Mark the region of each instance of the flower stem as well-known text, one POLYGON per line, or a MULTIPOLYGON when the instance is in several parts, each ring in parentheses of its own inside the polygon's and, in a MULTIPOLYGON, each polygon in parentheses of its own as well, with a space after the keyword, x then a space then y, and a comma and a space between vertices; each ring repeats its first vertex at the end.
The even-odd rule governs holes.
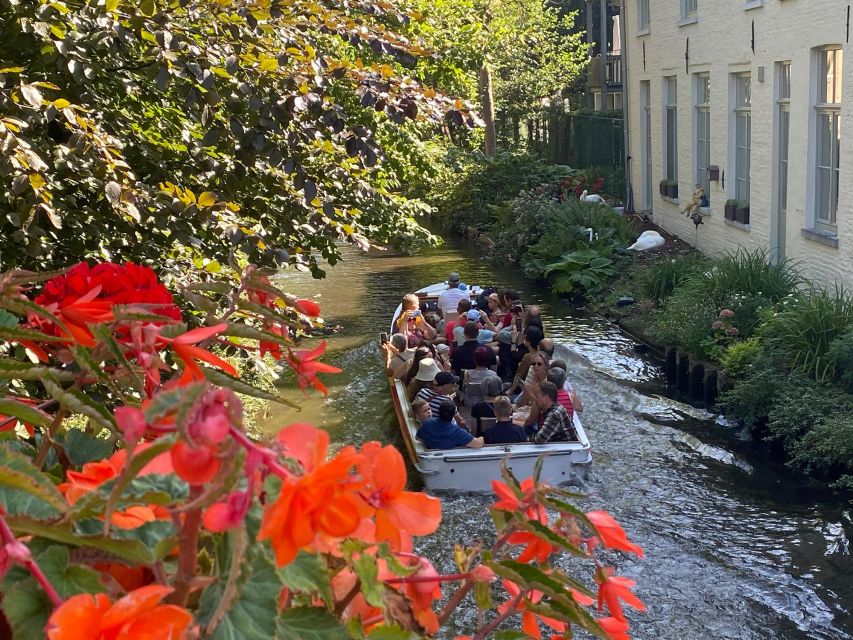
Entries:
MULTIPOLYGON (((178 568, 174 584, 174 591, 170 597, 170 602, 181 607, 185 607, 190 594, 191 584, 197 572, 198 543, 202 517, 202 510, 198 508, 186 513, 183 525, 180 532, 178 543, 179 553, 178 568)), ((202 491, 201 487, 193 486, 190 491, 189 499, 193 500, 199 496, 202 491)))
POLYGON ((53 439, 61 424, 65 416, 66 410, 65 405, 60 405, 52 423, 50 425, 47 432, 43 432, 43 440, 40 448, 34 460, 34 464, 39 470, 43 467, 50 449, 53 444, 53 439))
MULTIPOLYGON (((29 553, 29 549, 27 549, 27 558, 20 561, 24 566, 33 576, 42 588, 54 606, 57 607, 63 603, 63 599, 56 590, 47 577, 29 553)), ((0 513, 0 537, 4 546, 13 544, 18 545, 23 545, 23 543, 19 542, 6 521, 4 516, 0 513)))
POLYGON ((509 617, 514 613, 515 606, 520 602, 523 596, 523 592, 521 592, 512 599, 504 611, 493 619, 479 630, 473 638, 473 640, 483 640, 493 631, 509 617))
POLYGON ((435 582, 462 581, 470 578, 470 573, 457 573, 453 574, 432 576, 413 576, 394 578, 383 580, 386 584, 409 584, 435 582))
POLYGON ((232 425, 230 428, 230 433, 235 440, 248 451, 253 451, 261 455, 265 464, 269 470, 284 479, 289 479, 293 477, 293 473, 288 470, 277 461, 274 452, 254 442, 243 432, 232 425))
POLYGON ((459 605, 464 598, 470 591, 474 583, 472 580, 468 579, 455 591, 446 604, 439 615, 439 625, 442 626, 446 623, 452 613, 459 605))

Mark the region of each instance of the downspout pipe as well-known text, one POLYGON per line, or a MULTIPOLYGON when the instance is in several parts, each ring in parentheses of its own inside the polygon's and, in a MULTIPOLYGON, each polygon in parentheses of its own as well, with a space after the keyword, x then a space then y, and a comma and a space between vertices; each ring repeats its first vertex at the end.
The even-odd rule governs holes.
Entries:
POLYGON ((622 77, 622 108, 624 145, 623 149, 626 192, 625 211, 629 213, 634 213, 634 199, 631 178, 631 160, 630 149, 629 90, 630 81, 627 43, 628 19, 626 7, 626 0, 619 0, 622 77))

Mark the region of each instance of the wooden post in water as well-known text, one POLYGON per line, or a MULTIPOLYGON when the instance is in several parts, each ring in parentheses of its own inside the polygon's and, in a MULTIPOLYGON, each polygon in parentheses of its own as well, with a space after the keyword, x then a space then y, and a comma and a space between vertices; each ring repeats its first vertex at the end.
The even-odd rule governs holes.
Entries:
POLYGON ((678 351, 676 347, 670 347, 666 350, 665 373, 668 383, 673 384, 677 382, 677 353, 678 351))
POLYGON ((703 392, 705 373, 705 367, 699 362, 695 362, 691 364, 689 374, 689 392, 692 398, 697 399, 697 400, 703 397, 703 392))
POLYGON ((706 372, 704 383, 703 402, 707 409, 711 409, 715 406, 718 393, 718 373, 716 369, 711 369, 706 372))
POLYGON ((677 387, 679 391, 685 392, 689 392, 689 379, 690 359, 690 355, 686 352, 679 350, 677 358, 677 387))

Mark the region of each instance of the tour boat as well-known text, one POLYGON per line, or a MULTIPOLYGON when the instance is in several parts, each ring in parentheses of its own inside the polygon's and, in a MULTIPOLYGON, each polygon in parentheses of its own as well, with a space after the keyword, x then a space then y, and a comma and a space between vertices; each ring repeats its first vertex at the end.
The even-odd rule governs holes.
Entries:
MULTIPOLYGON (((479 449, 465 447, 443 450, 428 449, 416 436, 418 425, 412 416, 410 404, 402 381, 389 378, 392 399, 397 419, 410 461, 429 490, 483 492, 491 491, 491 480, 501 479, 501 464, 505 459, 509 468, 519 480, 532 476, 538 458, 543 457, 541 480, 553 485, 576 483, 587 478, 592 460, 590 444, 576 412, 573 419, 579 440, 571 442, 557 442, 545 444, 523 443, 486 445, 479 449)), ((419 289, 416 293, 423 303, 437 300, 439 293, 447 287, 443 282, 419 289)), ((391 333, 393 333, 396 320, 403 307, 399 304, 391 321, 391 333)), ((473 299, 481 292, 480 287, 468 287, 473 299)))

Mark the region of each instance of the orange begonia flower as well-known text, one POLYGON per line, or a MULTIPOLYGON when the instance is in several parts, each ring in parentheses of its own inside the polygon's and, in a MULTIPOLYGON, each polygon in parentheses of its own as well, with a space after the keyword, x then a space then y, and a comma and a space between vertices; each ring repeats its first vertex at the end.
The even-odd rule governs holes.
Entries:
POLYGON ((365 485, 352 474, 352 470, 362 459, 352 446, 345 447, 331 460, 323 462, 328 444, 328 436, 322 437, 308 425, 292 425, 276 438, 287 452, 297 458, 307 471, 300 477, 283 480, 278 499, 265 510, 258 539, 269 539, 279 565, 285 565, 292 561, 300 549, 309 547, 318 534, 337 538, 349 535, 358 528, 365 514, 365 505, 356 493, 365 485), (300 435, 308 436, 308 446, 297 444, 300 435))
MULTIPOLYGON (((127 449, 121 449, 108 459, 84 464, 80 471, 68 470, 66 476, 66 482, 59 484, 58 488, 72 506, 82 496, 96 489, 104 483, 118 476, 126 463, 127 449)), ((114 513, 110 523, 120 528, 131 529, 156 519, 167 519, 169 516, 167 511, 162 507, 137 505, 129 507, 124 511, 114 513)), ((159 455, 143 467, 139 475, 172 473, 173 469, 169 461, 169 453, 159 455)), ((151 445, 141 444, 136 449, 137 454, 151 445)))
POLYGON ((620 600, 640 611, 646 611, 644 603, 632 593, 631 588, 636 585, 635 581, 624 577, 612 575, 612 569, 605 568, 596 572, 595 579, 599 586, 598 597, 598 610, 602 611, 602 605, 606 604, 610 615, 621 620, 625 619, 620 600))
POLYGON ((295 351, 288 349, 288 355, 284 356, 285 360, 297 375, 297 382, 299 386, 303 390, 310 385, 325 395, 328 395, 328 389, 317 377, 317 373, 340 373, 342 369, 320 362, 316 362, 317 358, 325 353, 327 343, 324 339, 314 350, 299 350, 295 351))
POLYGON ((406 480, 406 468, 401 454, 393 445, 383 446, 377 442, 368 442, 361 448, 362 460, 359 466, 359 471, 368 485, 360 496, 375 510, 376 528, 376 541, 389 541, 393 549, 400 549, 402 541, 401 532, 417 536, 429 535, 436 531, 441 519, 441 501, 424 493, 404 491, 406 480))
POLYGON ((496 480, 492 480, 492 486, 495 493, 500 499, 491 507, 500 510, 516 512, 523 510, 529 518, 536 519, 543 523, 547 523, 547 514, 544 507, 535 503, 535 497, 537 486, 532 478, 526 478, 519 484, 522 495, 521 500, 507 483, 496 480))
POLYGON ((227 329, 227 322, 208 327, 200 327, 189 331, 174 338, 158 337, 158 341, 169 344, 175 353, 180 357, 184 364, 184 370, 179 383, 184 384, 194 381, 202 381, 206 379, 196 360, 204 361, 224 371, 232 376, 237 376, 237 371, 233 366, 224 360, 204 349, 193 345, 210 338, 227 329))
POLYGON ((49 640, 114 640, 120 638, 124 640, 179 640, 185 637, 186 630, 192 620, 191 614, 184 608, 172 605, 162 605, 158 603, 173 589, 160 585, 149 585, 133 591, 112 604, 105 594, 79 594, 68 599, 51 614, 47 626, 47 636, 49 640))
POLYGON ((628 552, 632 552, 642 559, 643 551, 640 546, 630 542, 624 530, 608 512, 604 511, 593 511, 585 514, 593 525, 600 539, 605 547, 619 549, 628 552))
POLYGON ((527 546, 518 557, 516 561, 526 563, 535 560, 542 564, 546 563, 549 556, 553 553, 557 551, 557 547, 547 542, 534 533, 525 531, 520 531, 511 534, 507 540, 510 544, 525 545, 527 546))
POLYGON ((596 620, 598 623, 607 634, 610 640, 631 640, 627 632, 629 626, 627 622, 614 617, 607 617, 596 620))
MULTIPOLYGON (((524 597, 515 604, 513 609, 522 613, 522 630, 530 637, 541 640, 541 632, 537 621, 540 620, 549 627, 558 632, 564 632, 567 626, 564 622, 542 615, 533 613, 528 607, 528 602, 535 605, 541 601, 544 594, 536 590, 529 590, 524 593, 524 597)), ((498 611, 503 614, 509 609, 512 601, 521 594, 521 589, 512 581, 504 579, 503 586, 511 596, 510 600, 505 602, 498 607, 498 611)))

